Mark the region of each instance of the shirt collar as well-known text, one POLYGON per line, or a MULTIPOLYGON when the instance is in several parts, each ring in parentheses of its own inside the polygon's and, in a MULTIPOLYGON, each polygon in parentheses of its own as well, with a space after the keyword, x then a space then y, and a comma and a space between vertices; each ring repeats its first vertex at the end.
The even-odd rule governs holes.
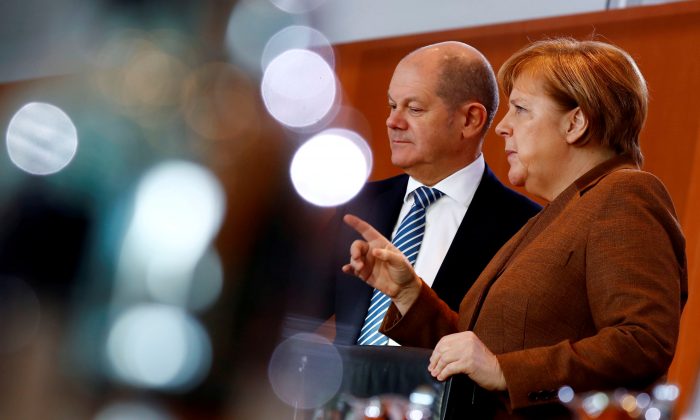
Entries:
MULTIPOLYGON (((485 169, 485 162, 482 153, 478 158, 465 167, 459 170, 432 186, 457 202, 467 207, 471 201, 484 173, 485 169)), ((407 186, 406 192, 404 196, 404 203, 412 199, 412 192, 424 185, 410 176, 407 186)))

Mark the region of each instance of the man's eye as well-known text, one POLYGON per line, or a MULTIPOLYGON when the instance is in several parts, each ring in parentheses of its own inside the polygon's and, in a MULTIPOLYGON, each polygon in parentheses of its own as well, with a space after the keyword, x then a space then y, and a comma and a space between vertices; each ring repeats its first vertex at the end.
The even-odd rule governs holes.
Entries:
POLYGON ((395 110, 396 108, 396 104, 392 103, 389 103, 388 105, 390 109, 395 110))
POLYGON ((518 105, 515 105, 514 108, 516 113, 521 113, 527 110, 523 107, 518 105))
POLYGON ((421 108, 411 107, 410 106, 409 110, 414 113, 418 113, 422 111, 422 109, 421 108))

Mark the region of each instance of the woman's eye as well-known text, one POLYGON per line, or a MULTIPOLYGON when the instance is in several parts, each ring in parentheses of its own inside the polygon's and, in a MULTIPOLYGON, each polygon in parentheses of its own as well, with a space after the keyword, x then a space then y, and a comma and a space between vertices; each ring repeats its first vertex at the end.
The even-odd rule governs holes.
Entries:
POLYGON ((527 110, 523 107, 518 105, 515 105, 515 112, 519 114, 527 110))

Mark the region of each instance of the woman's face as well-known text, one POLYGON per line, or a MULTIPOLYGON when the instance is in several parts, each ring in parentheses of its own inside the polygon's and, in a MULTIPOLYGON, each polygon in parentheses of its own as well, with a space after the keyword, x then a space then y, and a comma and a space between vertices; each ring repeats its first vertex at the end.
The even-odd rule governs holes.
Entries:
POLYGON ((551 201, 559 192, 562 174, 566 172, 566 166, 571 148, 566 141, 566 134, 569 127, 570 111, 563 111, 545 92, 542 84, 538 79, 522 75, 515 79, 509 100, 507 113, 497 126, 495 131, 505 139, 505 150, 510 167, 508 175, 510 183, 516 186, 523 186, 528 192, 551 201))

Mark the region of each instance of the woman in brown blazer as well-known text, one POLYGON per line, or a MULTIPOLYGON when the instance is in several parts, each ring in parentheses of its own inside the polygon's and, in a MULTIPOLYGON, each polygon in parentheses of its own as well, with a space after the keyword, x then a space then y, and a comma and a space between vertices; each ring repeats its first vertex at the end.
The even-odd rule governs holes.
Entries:
POLYGON ((509 101, 508 113, 495 129, 505 140, 510 182, 550 203, 524 226, 494 257, 461 302, 459 314, 450 310, 415 274, 405 257, 369 225, 349 214, 345 220, 365 238, 352 244, 350 263, 342 268, 392 297, 392 304, 380 331, 402 344, 434 348, 429 371, 440 380, 462 372, 495 396, 496 417, 544 418, 560 387, 569 385, 577 392, 617 388, 642 389, 664 377, 674 353, 687 286, 685 244, 669 193, 656 177, 639 169, 642 159, 638 138, 647 114, 647 87, 632 57, 617 47, 602 42, 556 39, 536 42, 513 55, 498 72, 499 81, 509 101))

